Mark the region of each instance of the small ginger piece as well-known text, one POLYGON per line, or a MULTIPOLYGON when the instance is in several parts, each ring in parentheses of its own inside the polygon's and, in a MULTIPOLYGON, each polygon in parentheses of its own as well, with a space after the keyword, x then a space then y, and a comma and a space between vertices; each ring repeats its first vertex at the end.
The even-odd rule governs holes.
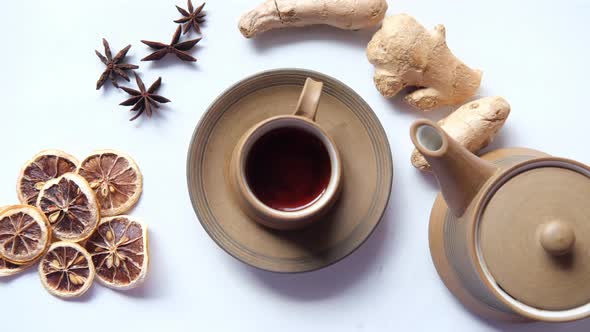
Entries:
POLYGON ((428 31, 411 16, 404 14, 400 14, 385 18, 382 28, 375 33, 367 48, 367 56, 369 60, 375 67, 374 81, 377 88, 384 97, 392 97, 407 86, 415 86, 420 88, 406 96, 406 101, 414 107, 423 110, 431 110, 441 106, 461 104, 474 95, 480 84, 482 72, 470 68, 453 55, 446 44, 445 29, 443 25, 437 25, 432 31, 428 31))
MULTIPOLYGON (((475 153, 485 147, 491 142, 505 122, 510 112, 510 106, 506 100, 501 97, 486 97, 468 103, 458 108, 457 110, 438 122, 442 129, 450 136, 471 152, 475 153)), ((414 148, 411 159, 412 164, 417 168, 423 171, 430 171, 430 166, 420 152, 414 148)))
POLYGON ((356 30, 376 25, 383 20, 388 6, 386 0, 267 0, 256 8, 244 14, 239 20, 239 28, 244 37, 251 38, 263 32, 276 28, 297 27, 320 24, 328 25, 347 30, 356 30))

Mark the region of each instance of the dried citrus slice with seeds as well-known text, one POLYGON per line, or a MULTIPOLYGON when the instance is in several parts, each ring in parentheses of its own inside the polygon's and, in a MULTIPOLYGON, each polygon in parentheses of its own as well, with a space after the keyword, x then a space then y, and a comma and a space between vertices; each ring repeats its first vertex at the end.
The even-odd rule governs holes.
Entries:
POLYGON ((0 257, 11 263, 20 265, 30 263, 40 257, 47 248, 51 239, 51 231, 47 220, 41 211, 34 207, 25 205, 13 206, 0 213, 0 257))
POLYGON ((96 268, 96 273, 99 281, 108 287, 122 290, 134 288, 142 283, 147 273, 149 260, 148 249, 148 238, 146 226, 141 222, 129 216, 117 216, 102 219, 95 233, 88 240, 86 244, 86 248, 91 255, 94 264, 96 268))
POLYGON ((94 266, 90 256, 86 250, 78 244, 67 242, 56 242, 51 245, 48 251, 42 259, 39 265, 39 273, 43 286, 52 294, 59 297, 68 298, 81 296, 91 287, 95 274, 94 266))
MULTIPOLYGON (((0 256, 0 277, 4 277, 11 276, 20 272, 25 269, 28 265, 20 265, 9 262, 0 256)), ((0 215, 6 210, 12 207, 13 206, 2 206, 4 207, 0 207, 0 215)))
POLYGON ((53 234, 58 238, 65 241, 79 242, 89 237, 95 229, 100 219, 99 206, 94 193, 85 179, 74 173, 66 173, 60 177, 46 182, 39 195, 37 203, 37 207, 45 214, 52 228, 53 234))
MULTIPOLYGON (((30 266, 30 264, 21 265, 12 263, 4 259, 0 256, 0 277, 6 277, 14 275, 22 271, 30 266)), ((5 211, 9 209, 14 207, 16 206, 2 206, 4 207, 0 207, 0 215, 5 211)))
POLYGON ((132 158, 123 153, 111 150, 102 150, 95 152, 82 161, 78 169, 78 173, 88 181, 95 192, 101 207, 101 215, 106 216, 112 216, 119 215, 127 211, 138 202, 142 189, 142 176, 137 165, 132 158))
POLYGON ((19 199, 22 204, 35 205, 36 203, 38 194, 45 183, 50 180, 69 172, 75 172, 79 163, 76 158, 64 152, 57 150, 45 150, 36 155, 23 166, 19 175, 17 182, 17 194, 19 199))

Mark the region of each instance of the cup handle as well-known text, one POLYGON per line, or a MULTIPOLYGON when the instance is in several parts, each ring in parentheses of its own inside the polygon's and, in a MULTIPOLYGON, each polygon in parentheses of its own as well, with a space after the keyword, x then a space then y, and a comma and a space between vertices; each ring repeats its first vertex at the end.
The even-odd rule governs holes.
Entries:
POLYGON ((294 115, 301 116, 305 117, 315 122, 317 110, 323 87, 323 83, 312 79, 311 78, 307 78, 300 96, 294 115))

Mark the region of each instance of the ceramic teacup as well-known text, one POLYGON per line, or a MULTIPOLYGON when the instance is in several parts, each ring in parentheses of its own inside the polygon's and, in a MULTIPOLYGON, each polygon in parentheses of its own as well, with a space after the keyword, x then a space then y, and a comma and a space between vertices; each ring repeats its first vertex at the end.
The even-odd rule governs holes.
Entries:
POLYGON ((258 123, 248 130, 239 141, 233 153, 230 168, 230 180, 237 198, 243 210, 255 220, 261 224, 274 229, 285 230, 302 228, 316 221, 331 208, 337 198, 341 182, 341 162, 335 142, 329 136, 316 122, 316 115, 320 98, 322 93, 323 83, 307 78, 294 113, 290 115, 275 116, 258 123), (287 201, 294 205, 292 201, 307 191, 318 194, 293 206, 277 207, 281 200, 287 201), (270 194, 260 189, 258 182, 263 182, 265 187, 270 187, 270 194), (312 154, 299 161, 298 156, 307 151, 312 154), (258 151, 261 150, 278 149, 280 151, 258 151))

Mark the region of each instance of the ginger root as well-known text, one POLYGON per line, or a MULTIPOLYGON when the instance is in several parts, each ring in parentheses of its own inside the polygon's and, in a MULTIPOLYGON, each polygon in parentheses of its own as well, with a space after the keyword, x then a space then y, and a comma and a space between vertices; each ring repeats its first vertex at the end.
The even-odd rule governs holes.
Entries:
POLYGON ((324 24, 343 29, 356 30, 376 25, 383 20, 388 6, 386 0, 267 0, 256 8, 244 14, 239 20, 239 29, 246 38, 251 38, 258 34, 275 28, 298 27, 319 24, 324 24))
POLYGON ((393 97, 406 86, 415 86, 420 88, 406 96, 406 101, 411 105, 422 110, 428 110, 447 105, 461 104, 474 95, 480 84, 482 72, 470 68, 453 55, 446 44, 445 29, 443 25, 437 25, 433 31, 428 31, 411 16, 404 14, 400 14, 385 18, 382 28, 375 33, 367 48, 367 56, 369 60, 375 67, 374 81, 377 88, 384 97, 393 97))
MULTIPOLYGON (((468 103, 462 106, 445 118, 437 122, 446 133, 470 151, 474 153, 485 147, 491 142, 505 122, 510 112, 510 106, 506 100, 501 97, 486 97, 468 103)), ((429 171, 431 167, 417 149, 414 149, 411 159, 412 164, 417 168, 423 171, 429 171)))

